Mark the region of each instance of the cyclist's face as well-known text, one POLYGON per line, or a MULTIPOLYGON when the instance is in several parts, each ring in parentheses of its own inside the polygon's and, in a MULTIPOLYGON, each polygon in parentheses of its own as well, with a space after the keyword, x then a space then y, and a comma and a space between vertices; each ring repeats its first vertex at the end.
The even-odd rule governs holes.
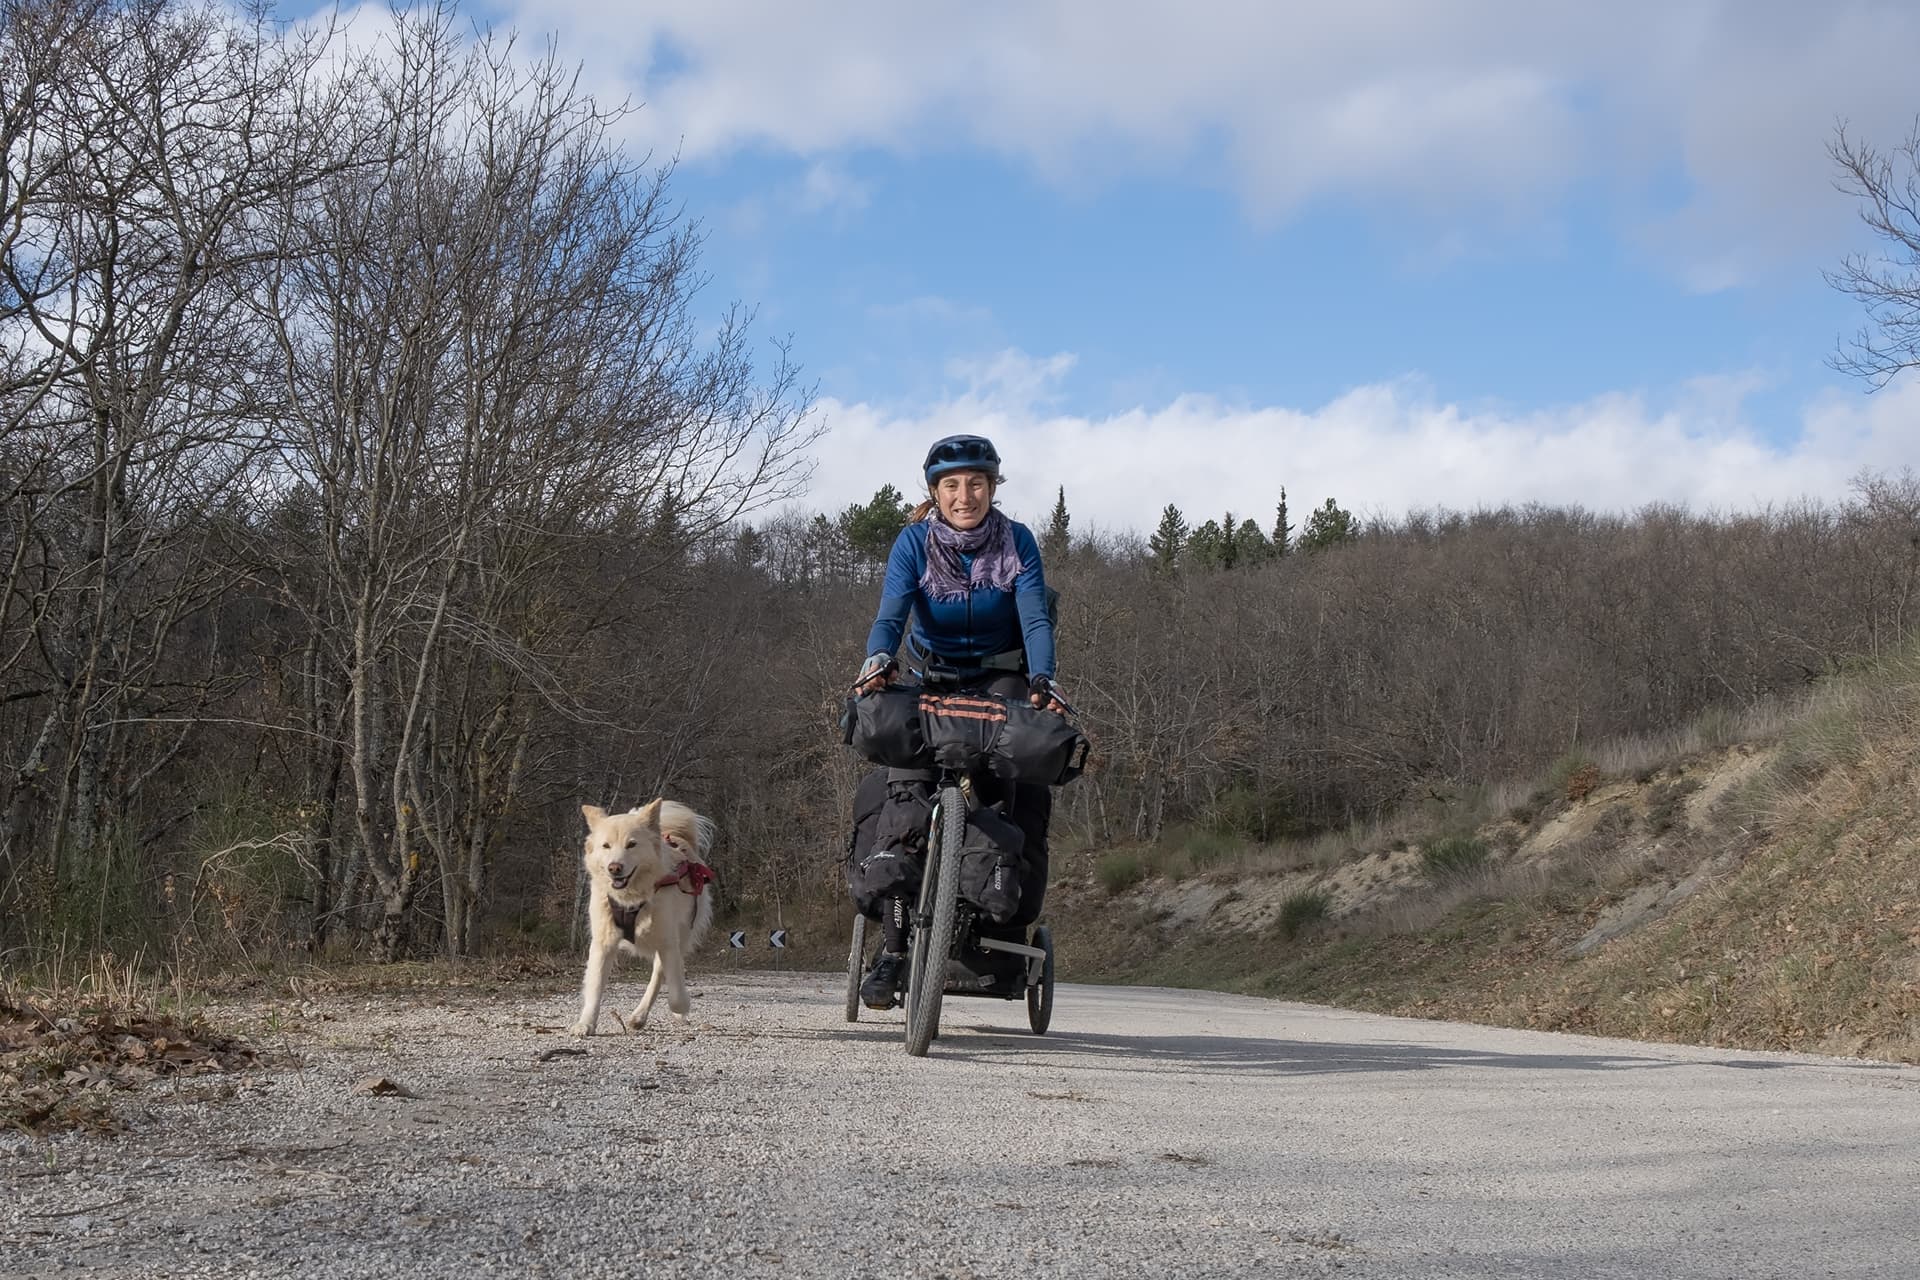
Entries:
POLYGON ((935 484, 934 495, 942 518, 955 529, 965 531, 975 528, 985 520, 991 508, 994 486, 986 472, 968 471, 949 472, 939 477, 935 484))

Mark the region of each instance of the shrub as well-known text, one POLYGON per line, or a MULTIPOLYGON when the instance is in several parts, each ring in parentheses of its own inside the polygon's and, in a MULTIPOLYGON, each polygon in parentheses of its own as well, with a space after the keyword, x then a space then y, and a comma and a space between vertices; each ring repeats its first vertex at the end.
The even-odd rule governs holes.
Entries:
POLYGON ((1586 799, 1597 787, 1601 778, 1601 773, 1597 765, 1587 762, 1569 776, 1566 783, 1565 793, 1568 800, 1577 802, 1586 799))
POLYGON ((1240 857, 1248 851, 1245 839, 1213 830, 1183 824, 1165 828, 1151 854, 1150 868, 1171 879, 1178 880, 1209 867, 1240 857))
POLYGON ((1300 828, 1288 798, 1283 795, 1259 790, 1243 783, 1228 787, 1217 796, 1210 807, 1208 823, 1212 830, 1224 835, 1233 835, 1261 843, 1269 843, 1300 834, 1300 828))
POLYGON ((1109 895, 1117 895, 1136 885, 1145 878, 1147 869, 1144 861, 1138 853, 1129 851, 1115 851, 1102 856, 1096 867, 1096 878, 1109 895))
POLYGON ((1207 867, 1231 859, 1244 851, 1244 842, 1230 835, 1208 831, 1194 833, 1186 840, 1184 847, 1187 857, 1195 869, 1207 867))
POLYGON ((1332 895, 1325 889, 1309 888, 1293 892, 1282 903, 1278 919, 1279 931, 1284 938, 1291 940, 1304 930, 1329 918, 1333 902, 1332 895))
POLYGON ((1702 747, 1711 750, 1726 749, 1742 739, 1741 727, 1738 717, 1725 706, 1716 705, 1709 707, 1696 718, 1693 729, 1702 747))
POLYGON ((1598 767, 1585 751, 1573 750, 1561 756, 1550 767, 1542 787, 1534 794, 1547 796, 1566 795, 1573 778, 1585 770, 1598 767))
POLYGON ((1488 859, 1489 850, 1484 842, 1472 836, 1453 835, 1437 838, 1422 849, 1422 865, 1428 876, 1436 880, 1447 880, 1464 878, 1479 870, 1488 859))

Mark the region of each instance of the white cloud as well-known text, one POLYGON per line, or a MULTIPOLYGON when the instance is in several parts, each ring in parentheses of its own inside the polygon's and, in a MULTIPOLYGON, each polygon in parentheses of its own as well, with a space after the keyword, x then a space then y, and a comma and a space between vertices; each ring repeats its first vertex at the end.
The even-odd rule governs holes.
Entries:
POLYGON ((953 358, 946 363, 949 377, 968 383, 967 398, 977 402, 1031 406, 1055 399, 1055 387, 1075 366, 1077 359, 1072 353, 1057 353, 1048 357, 1036 358, 1014 349, 1006 349, 985 358, 953 358))
POLYGON ((1330 496, 1360 513, 1397 516, 1415 509, 1535 502, 1628 512, 1655 501, 1728 512, 1809 498, 1842 499, 1858 471, 1920 467, 1920 380, 1909 380, 1873 397, 1828 393, 1806 407, 1798 438, 1776 445, 1740 419, 1739 400, 1755 383, 1744 377, 1701 379, 1681 390, 1670 408, 1654 408, 1641 396, 1618 394, 1533 414, 1468 411, 1407 382, 1360 387, 1317 409, 1236 406, 1199 394, 1099 418, 1058 414, 1045 409, 1046 382, 1065 372, 1071 358, 1036 361, 1006 352, 991 364, 1004 372, 917 413, 888 412, 863 403, 824 402, 829 431, 815 451, 820 464, 808 505, 830 509, 866 499, 885 482, 912 492, 925 445, 942 435, 969 430, 994 438, 1011 479, 1003 501, 1016 517, 1042 521, 1061 485, 1080 528, 1144 529, 1170 501, 1194 519, 1230 511, 1268 524, 1283 484, 1296 520, 1330 496))
POLYGON ((523 0, 513 19, 526 32, 559 31, 564 54, 584 59, 600 93, 646 103, 632 123, 659 152, 701 157, 767 147, 817 159, 868 146, 914 154, 966 144, 1021 158, 1063 184, 1111 175, 1217 167, 1257 217, 1279 217, 1327 195, 1453 224, 1487 215, 1521 221, 1575 194, 1601 194, 1638 226, 1646 244, 1702 288, 1734 283, 1843 226, 1851 211, 1832 193, 1824 144, 1841 117, 1869 136, 1892 140, 1911 122, 1911 52, 1920 46, 1920 7, 1872 1, 1625 0, 1610 6, 1491 0, 1439 5, 1423 0, 1322 0, 1281 5, 1249 0, 1183 6, 1139 0, 1000 0, 970 5, 908 5, 876 0, 810 6, 664 0, 637 8, 601 0, 523 0))
POLYGON ((978 328, 990 326, 993 322, 991 310, 974 304, 967 304, 936 295, 919 295, 902 301, 870 304, 866 313, 876 321, 900 324, 929 324, 978 328))
POLYGON ((825 162, 816 162, 810 166, 801 181, 796 203, 802 212, 813 214, 823 213, 848 214, 865 208, 871 199, 872 183, 851 177, 841 166, 825 162))

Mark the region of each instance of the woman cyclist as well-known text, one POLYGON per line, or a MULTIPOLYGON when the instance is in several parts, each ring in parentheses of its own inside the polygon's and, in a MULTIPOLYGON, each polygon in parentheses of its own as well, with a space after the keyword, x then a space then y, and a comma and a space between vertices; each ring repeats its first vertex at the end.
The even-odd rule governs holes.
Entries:
MULTIPOLYGON (((931 447, 922 466, 929 496, 912 513, 890 551, 877 614, 866 645, 868 655, 855 682, 862 693, 891 682, 899 670, 894 654, 905 638, 906 666, 915 678, 949 688, 1031 698, 1034 705, 1065 711, 1055 694, 1055 648, 1047 587, 1037 541, 1027 527, 1006 517, 994 504, 1001 477, 1000 458, 990 440, 973 434, 942 438, 931 447)), ((1023 887, 1017 912, 1001 931, 1016 937, 1039 915, 1046 878, 1046 834, 1052 799, 1046 786, 979 779, 975 795, 984 803, 999 803, 1024 836, 1029 884, 1023 887)), ((882 950, 861 984, 861 1000, 872 1008, 892 1006, 905 978, 908 938, 908 902, 918 885, 901 883, 881 902, 882 950)), ((910 806, 932 780, 931 772, 897 769, 874 775, 862 788, 886 787, 886 806, 910 806)), ((906 831, 913 822, 894 822, 895 831, 906 831)))

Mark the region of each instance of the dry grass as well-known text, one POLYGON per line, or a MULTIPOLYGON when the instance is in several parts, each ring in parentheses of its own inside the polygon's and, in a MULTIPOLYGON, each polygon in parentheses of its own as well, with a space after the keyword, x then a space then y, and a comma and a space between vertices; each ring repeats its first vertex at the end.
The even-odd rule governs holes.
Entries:
POLYGON ((1238 875, 1274 875, 1303 870, 1324 870, 1371 857, 1388 850, 1407 847, 1425 829, 1428 819, 1416 811, 1408 810, 1353 822, 1344 828, 1313 836, 1244 847, 1235 858, 1218 863, 1220 869, 1238 875))
POLYGON ((106 955, 77 960, 60 953, 36 977, 10 977, 0 982, 0 1127, 40 1135, 75 1128, 109 1133, 120 1127, 112 1103, 113 1095, 161 1078, 239 1072, 259 1065, 255 1049, 210 1025, 181 980, 163 981, 137 963, 106 955))

